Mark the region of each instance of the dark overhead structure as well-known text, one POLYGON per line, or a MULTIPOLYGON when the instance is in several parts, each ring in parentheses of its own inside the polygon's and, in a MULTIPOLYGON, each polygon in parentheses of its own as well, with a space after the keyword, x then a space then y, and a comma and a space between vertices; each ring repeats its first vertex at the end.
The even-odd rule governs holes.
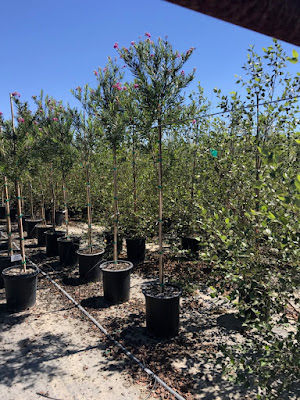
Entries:
POLYGON ((246 28, 287 42, 295 45, 300 46, 300 0, 167 0, 167 1, 202 13, 234 24, 246 28))

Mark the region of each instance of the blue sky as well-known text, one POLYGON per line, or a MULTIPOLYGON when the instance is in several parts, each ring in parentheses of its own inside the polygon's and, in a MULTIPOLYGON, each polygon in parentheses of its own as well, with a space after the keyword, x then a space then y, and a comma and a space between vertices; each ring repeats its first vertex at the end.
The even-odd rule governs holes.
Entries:
MULTIPOLYGON (((30 100, 32 95, 38 94, 41 90, 57 99, 77 105, 76 101, 70 93, 70 89, 86 83, 95 84, 93 70, 106 64, 107 57, 116 55, 113 45, 116 41, 121 46, 129 46, 132 40, 136 40, 146 32, 150 32, 153 39, 167 35, 174 48, 184 52, 191 47, 197 47, 185 70, 197 68, 195 81, 189 88, 195 88, 199 80, 204 88, 207 98, 213 99, 213 87, 219 87, 225 94, 236 89, 234 74, 242 74, 241 68, 245 61, 249 44, 254 44, 258 50, 271 44, 271 38, 160 0, 145 1, 137 0, 113 0, 109 1, 89 0, 53 0, 49 1, 25 0, 16 0, 12 2, 2 1, 1 8, 0 36, 1 40, 0 75, 0 109, 6 118, 10 118, 9 92, 19 91, 22 100, 30 100)), ((281 42, 284 48, 290 56, 293 49, 300 50, 295 46, 281 42)), ((299 66, 290 64, 289 69, 293 74, 298 71, 299 66)))

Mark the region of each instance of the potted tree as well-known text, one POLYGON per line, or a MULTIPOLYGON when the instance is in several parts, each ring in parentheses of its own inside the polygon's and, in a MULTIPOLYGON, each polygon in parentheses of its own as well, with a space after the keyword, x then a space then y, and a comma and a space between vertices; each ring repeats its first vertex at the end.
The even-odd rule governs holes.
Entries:
POLYGON ((104 139, 111 149, 113 156, 113 178, 114 226, 113 260, 102 263, 101 267, 103 275, 103 287, 105 299, 114 304, 124 302, 129 299, 130 291, 130 274, 133 267, 132 263, 128 261, 118 260, 117 244, 118 238, 118 222, 119 218, 118 205, 117 172, 117 152, 124 139, 126 126, 128 119, 124 105, 124 100, 127 88, 121 84, 123 74, 118 66, 109 58, 107 65, 103 70, 99 68, 95 74, 99 85, 91 91, 90 102, 90 106, 97 118, 103 130, 104 139))
POLYGON ((21 103, 17 92, 10 94, 12 117, 12 121, 8 121, 4 126, 4 147, 5 161, 1 160, 4 166, 6 175, 15 181, 15 186, 17 201, 18 221, 19 237, 21 253, 20 257, 13 256, 12 260, 18 260, 18 264, 10 267, 3 270, 2 275, 4 280, 7 303, 8 308, 17 311, 26 309, 33 306, 36 301, 37 278, 38 272, 37 268, 26 260, 21 205, 20 183, 19 183, 22 171, 26 170, 30 157, 30 145, 32 141, 32 137, 30 134, 30 129, 34 118, 29 109, 27 102, 21 103), (16 128, 14 123, 13 100, 18 110, 18 124, 16 128))
POLYGON ((168 121, 177 120, 184 99, 180 94, 181 90, 186 87, 193 78, 194 72, 186 74, 182 68, 193 52, 192 48, 185 53, 174 51, 168 40, 159 38, 155 44, 150 38, 150 34, 146 33, 146 39, 133 44, 128 48, 119 49, 120 55, 128 66, 133 74, 140 93, 141 105, 157 127, 158 175, 159 214, 158 218, 159 242, 159 283, 146 286, 143 291, 146 298, 146 319, 147 329, 156 336, 170 337, 178 334, 179 324, 179 298, 182 292, 178 287, 165 283, 163 260, 163 200, 162 195, 163 191, 162 182, 162 127, 168 125, 168 121))
POLYGON ((95 282, 101 280, 101 273, 100 264, 103 259, 104 249, 98 247, 93 244, 92 217, 91 180, 91 158, 92 154, 95 150, 95 145, 99 136, 99 129, 95 126, 93 114, 90 112, 88 100, 89 98, 89 91, 88 86, 85 86, 84 90, 78 89, 72 92, 75 96, 82 104, 84 109, 83 113, 80 113, 76 110, 69 110, 73 118, 73 123, 76 129, 77 135, 77 145, 82 158, 82 162, 86 183, 86 190, 88 234, 88 243, 87 248, 82 248, 77 250, 79 265, 79 271, 80 279, 86 282, 95 282), (86 111, 88 115, 86 119, 86 111))

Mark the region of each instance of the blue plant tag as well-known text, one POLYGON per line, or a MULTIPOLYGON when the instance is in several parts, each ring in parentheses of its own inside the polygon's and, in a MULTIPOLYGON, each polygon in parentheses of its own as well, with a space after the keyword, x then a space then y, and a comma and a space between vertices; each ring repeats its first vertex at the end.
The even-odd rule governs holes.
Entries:
POLYGON ((218 151, 214 149, 211 149, 210 151, 212 156, 215 157, 217 157, 218 151))

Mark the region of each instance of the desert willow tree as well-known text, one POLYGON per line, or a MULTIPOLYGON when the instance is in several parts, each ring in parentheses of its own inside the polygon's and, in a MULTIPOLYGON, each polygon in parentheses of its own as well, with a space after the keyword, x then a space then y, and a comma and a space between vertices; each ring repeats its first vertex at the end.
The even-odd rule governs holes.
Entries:
POLYGON ((31 149, 33 141, 32 128, 35 117, 30 110, 27 102, 22 103, 19 99, 19 94, 15 92, 10 95, 12 119, 11 121, 5 121, 3 129, 3 150, 1 164, 4 168, 5 175, 11 180, 15 182, 15 188, 17 200, 17 206, 18 222, 22 269, 26 272, 26 262, 24 241, 22 219, 21 198, 19 181, 20 183, 21 176, 27 168, 31 155, 31 149), (15 126, 14 119, 14 103, 17 109, 17 126, 15 126))
POLYGON ((138 42, 133 42, 128 49, 124 47, 118 50, 120 55, 131 71, 134 77, 140 93, 140 106, 157 127, 158 161, 158 182, 159 204, 159 218, 158 222, 159 230, 159 274, 160 286, 162 293, 164 290, 163 246, 163 236, 162 232, 163 216, 162 177, 162 128, 178 118, 182 110, 184 98, 180 93, 192 80, 194 76, 194 72, 186 74, 183 68, 184 64, 188 61, 194 50, 192 47, 187 52, 183 53, 174 50, 167 38, 163 39, 159 38, 155 43, 150 38, 150 33, 145 33, 146 39, 138 42))
POLYGON ((117 171, 117 152, 127 132, 125 132, 128 121, 127 113, 124 107, 124 98, 127 94, 127 87, 120 84, 123 76, 119 66, 109 57, 106 67, 102 69, 98 67, 98 71, 94 71, 98 83, 97 87, 91 90, 89 102, 89 106, 92 110, 103 131, 103 137, 111 149, 113 154, 114 205, 114 235, 113 262, 117 263, 118 256, 117 251, 118 219, 119 219, 118 204, 117 171))
POLYGON ((68 109, 64 107, 61 101, 57 101, 51 97, 47 96, 43 99, 43 91, 38 98, 34 95, 33 97, 38 107, 36 124, 37 123, 39 134, 39 139, 37 147, 44 162, 50 165, 50 177, 52 197, 52 221, 54 229, 55 227, 55 218, 56 198, 55 193, 54 170, 61 171, 62 177, 62 186, 64 202, 66 231, 67 237, 69 232, 68 227, 69 222, 68 219, 67 192, 66 182, 67 176, 74 162, 76 153, 73 139, 72 116, 68 109))
POLYGON ((91 169, 92 165, 91 160, 92 154, 94 154, 96 150, 98 141, 101 136, 101 129, 95 118, 94 111, 90 108, 91 104, 90 99, 91 91, 87 85, 83 88, 78 86, 75 90, 71 90, 72 94, 81 102, 83 109, 82 113, 75 109, 69 109, 73 120, 73 125, 76 131, 76 143, 77 149, 82 159, 82 164, 84 171, 86 182, 87 215, 88 219, 88 247, 89 253, 93 253, 92 222, 92 213, 91 184, 91 169))

